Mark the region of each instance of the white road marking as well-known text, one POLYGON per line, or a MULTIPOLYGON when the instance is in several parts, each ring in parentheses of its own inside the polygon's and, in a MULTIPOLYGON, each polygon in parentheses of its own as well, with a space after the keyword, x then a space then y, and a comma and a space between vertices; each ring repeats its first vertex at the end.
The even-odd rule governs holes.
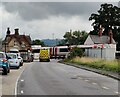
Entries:
POLYGON ((104 89, 108 90, 110 88, 106 87, 101 87, 104 89))
POLYGON ((25 67, 18 77, 15 84, 15 97, 17 97, 17 85, 20 78, 26 67, 25 67))
POLYGON ((96 85, 98 84, 93 82, 93 83, 91 84, 96 85))
POLYGON ((90 81, 85 79, 84 81, 89 82, 87 81, 90 81))
POLYGON ((21 90, 21 94, 25 93, 23 92, 25 91, 21 90))
POLYGON ((21 82, 24 82, 23 78, 22 80, 21 78, 21 82))
POLYGON ((119 94, 119 92, 115 92, 113 93, 119 94))

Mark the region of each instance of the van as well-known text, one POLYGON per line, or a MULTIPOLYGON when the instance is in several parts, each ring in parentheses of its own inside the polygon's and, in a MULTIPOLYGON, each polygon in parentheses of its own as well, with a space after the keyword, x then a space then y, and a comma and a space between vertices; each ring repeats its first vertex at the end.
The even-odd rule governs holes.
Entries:
POLYGON ((49 62, 50 60, 50 53, 48 48, 41 48, 40 50, 39 59, 40 63, 41 61, 45 61, 49 62))

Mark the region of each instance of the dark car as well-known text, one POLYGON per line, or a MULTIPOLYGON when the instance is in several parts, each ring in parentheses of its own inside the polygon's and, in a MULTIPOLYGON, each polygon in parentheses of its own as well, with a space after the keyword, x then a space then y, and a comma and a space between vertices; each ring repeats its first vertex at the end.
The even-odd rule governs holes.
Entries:
POLYGON ((5 52, 0 52, 0 72, 1 70, 3 75, 7 75, 10 71, 10 66, 8 60, 8 58, 5 52))

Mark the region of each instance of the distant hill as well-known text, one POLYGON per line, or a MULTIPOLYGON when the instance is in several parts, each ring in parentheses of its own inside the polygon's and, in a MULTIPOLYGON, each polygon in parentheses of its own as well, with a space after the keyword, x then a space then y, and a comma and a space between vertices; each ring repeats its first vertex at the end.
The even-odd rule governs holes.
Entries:
POLYGON ((62 40, 63 39, 44 39, 40 41, 43 41, 45 45, 50 46, 54 46, 60 43, 58 42, 62 40))

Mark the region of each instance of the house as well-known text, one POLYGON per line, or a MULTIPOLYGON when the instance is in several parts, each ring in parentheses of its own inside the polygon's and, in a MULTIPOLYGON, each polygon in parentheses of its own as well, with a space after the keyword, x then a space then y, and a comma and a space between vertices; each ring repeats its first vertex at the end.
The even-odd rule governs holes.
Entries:
POLYGON ((90 57, 94 57, 99 58, 111 60, 111 59, 115 59, 116 45, 116 43, 112 36, 112 31, 111 29, 108 33, 108 35, 102 35, 102 29, 100 30, 98 35, 89 35, 84 43, 84 45, 92 45, 92 48, 85 49, 85 52, 86 56, 90 57))
POLYGON ((11 48, 15 48, 19 50, 29 50, 31 47, 31 40, 30 36, 24 35, 19 35, 19 30, 20 29, 16 28, 14 34, 11 34, 10 30, 8 27, 6 34, 5 40, 3 42, 2 50, 8 52, 11 48))

